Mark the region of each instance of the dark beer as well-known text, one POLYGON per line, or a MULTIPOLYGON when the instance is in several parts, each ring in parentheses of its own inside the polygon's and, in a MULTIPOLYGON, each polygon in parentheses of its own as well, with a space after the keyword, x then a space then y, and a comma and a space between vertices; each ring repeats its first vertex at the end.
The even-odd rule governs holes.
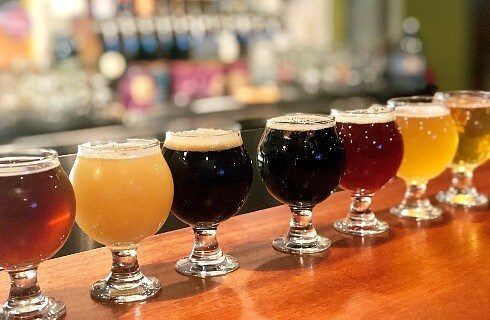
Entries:
POLYGON ((400 134, 393 119, 371 118, 367 115, 363 115, 363 117, 342 117, 336 117, 337 123, 337 130, 342 141, 345 151, 345 163, 344 172, 339 185, 343 188, 361 194, 370 194, 378 190, 396 175, 397 170, 400 166, 403 155, 403 142, 400 134))
POLYGON ((270 194, 281 202, 294 206, 312 206, 326 199, 338 185, 343 171, 344 157, 344 151, 333 122, 325 125, 317 125, 310 123, 312 115, 292 115, 273 119, 266 128, 259 146, 258 162, 259 172, 270 194))
POLYGON ((174 198, 172 208, 172 213, 185 222, 192 226, 202 223, 216 224, 233 216, 245 202, 251 187, 253 176, 251 159, 243 147, 241 138, 237 132, 230 134, 215 135, 217 130, 200 129, 195 131, 168 134, 164 147, 164 156, 170 168, 174 181, 174 198))
POLYGON ((74 222, 75 214, 75 198, 73 190, 67 176, 60 166, 56 158, 44 160, 40 157, 11 155, 0 154, 0 266, 7 268, 33 265, 54 255, 66 241, 74 222))

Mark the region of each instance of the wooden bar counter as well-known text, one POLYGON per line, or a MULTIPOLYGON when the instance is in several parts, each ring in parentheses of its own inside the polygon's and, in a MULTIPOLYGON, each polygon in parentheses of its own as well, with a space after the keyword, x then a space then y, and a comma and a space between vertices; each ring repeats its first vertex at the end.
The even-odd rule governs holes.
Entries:
MULTIPOLYGON (((271 239, 286 232, 290 215, 286 206, 280 206, 235 217, 223 223, 218 234, 222 248, 240 260, 241 268, 225 277, 202 279, 180 276, 174 269, 174 262, 189 253, 193 239, 192 231, 188 228, 151 237, 140 244, 139 257, 144 273, 161 279, 163 290, 159 296, 147 302, 124 305, 108 305, 95 302, 90 298, 89 291, 92 283, 106 275, 110 267, 109 249, 103 248, 55 259, 42 263, 40 269, 40 284, 45 293, 63 300, 67 306, 67 319, 312 319, 490 319, 490 211, 486 208, 471 211, 447 208, 441 220, 425 223, 397 219, 388 213, 388 208, 400 202, 404 189, 403 181, 396 179, 375 195, 373 207, 378 217, 388 222, 391 228, 387 234, 370 238, 355 238, 337 233, 332 226, 332 222, 346 215, 350 196, 345 192, 336 193, 314 209, 314 221, 318 231, 332 240, 333 244, 326 254, 310 256, 293 256, 277 252, 271 248, 271 239)), ((490 194, 490 162, 475 172, 475 184, 480 190, 490 194)), ((439 190, 448 188, 450 173, 446 172, 429 184, 428 192, 432 196, 439 190)), ((5 300, 9 286, 6 272, 0 272, 0 297, 5 300)))

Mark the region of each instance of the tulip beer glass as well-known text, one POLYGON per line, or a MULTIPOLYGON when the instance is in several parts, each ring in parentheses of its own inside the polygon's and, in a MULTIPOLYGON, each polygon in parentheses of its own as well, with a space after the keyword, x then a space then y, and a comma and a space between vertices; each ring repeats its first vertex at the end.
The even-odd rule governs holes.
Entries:
POLYGON ((327 198, 338 185, 343 171, 344 163, 344 150, 335 127, 335 121, 332 116, 311 114, 292 114, 274 118, 268 120, 258 148, 258 165, 260 174, 270 194, 279 201, 289 206, 292 214, 288 235, 277 237, 273 242, 273 246, 276 250, 294 254, 315 253, 325 251, 331 244, 330 240, 318 235, 312 223, 312 211, 314 206, 327 198))
POLYGON ((488 196, 477 191, 473 186, 473 171, 480 165, 487 161, 490 157, 490 92, 478 91, 455 91, 451 92, 436 93, 435 99, 444 102, 449 109, 456 124, 459 140, 458 148, 452 166, 453 175, 452 184, 448 191, 439 193, 436 198, 440 201, 452 205, 466 207, 468 208, 482 206, 488 203, 488 196))
POLYGON ((10 276, 11 286, 9 297, 7 301, 0 310, 0 319, 57 319, 63 317, 67 311, 63 302, 53 298, 46 297, 40 290, 37 280, 37 270, 39 263, 53 256, 67 240, 75 219, 75 194, 66 174, 60 166, 57 153, 53 150, 12 148, 0 148, 0 267, 5 269, 10 276))
POLYGON ((175 179, 175 195, 172 207, 172 213, 178 218, 192 227, 194 231, 195 240, 191 255, 176 262, 176 270, 185 275, 204 277, 224 275, 237 269, 239 265, 236 259, 222 252, 216 238, 217 227, 223 221, 230 218, 237 213, 244 203, 249 193, 253 178, 253 172, 251 160, 244 148, 241 136, 239 131, 200 128, 196 130, 173 132, 167 132, 164 147, 164 156, 175 179))
POLYGON ((389 100, 387 105, 395 107, 396 122, 402 134, 404 145, 404 153, 403 160, 397 175, 405 181, 408 186, 401 204, 391 209, 391 213, 399 217, 414 219, 418 221, 435 219, 440 217, 442 213, 441 209, 432 205, 425 194, 427 182, 444 171, 453 160, 458 144, 458 136, 455 124, 448 109, 441 103, 433 100, 433 97, 417 97, 397 98, 389 100))
POLYGON ((109 247, 113 258, 112 270, 106 278, 95 283, 91 291, 92 297, 99 300, 120 303, 145 300, 154 296, 162 289, 157 279, 143 275, 140 271, 136 252, 138 245, 142 240, 158 231, 168 217, 173 197, 173 182, 171 173, 162 155, 158 140, 129 139, 121 142, 91 143, 79 144, 77 157, 70 174, 77 201, 77 212, 76 221, 80 228, 96 241, 109 247))
POLYGON ((332 114, 335 118, 338 132, 345 150, 345 168, 339 185, 344 189, 350 191, 352 200, 349 215, 346 219, 335 223, 334 228, 340 232, 352 235, 363 236, 379 234, 388 230, 388 223, 378 220, 370 209, 373 193, 385 185, 396 173, 400 166, 403 154, 403 141, 395 122, 394 108, 376 105, 366 109, 358 110, 332 110, 332 114))

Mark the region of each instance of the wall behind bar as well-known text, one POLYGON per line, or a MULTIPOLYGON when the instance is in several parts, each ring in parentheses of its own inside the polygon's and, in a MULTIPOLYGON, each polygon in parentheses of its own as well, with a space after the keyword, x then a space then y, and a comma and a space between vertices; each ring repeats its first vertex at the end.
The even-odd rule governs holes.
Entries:
POLYGON ((421 23, 421 36, 424 46, 424 50, 428 59, 429 64, 436 77, 438 87, 442 90, 452 90, 470 88, 472 87, 471 78, 471 51, 470 44, 472 40, 470 28, 472 23, 471 20, 470 9, 471 1, 465 0, 453 0, 449 1, 431 0, 406 0, 406 16, 413 16, 419 19, 421 23))

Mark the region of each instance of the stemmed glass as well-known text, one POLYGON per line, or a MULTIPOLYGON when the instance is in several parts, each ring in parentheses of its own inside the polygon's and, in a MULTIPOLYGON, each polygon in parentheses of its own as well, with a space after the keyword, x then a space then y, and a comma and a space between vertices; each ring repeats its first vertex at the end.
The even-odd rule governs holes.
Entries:
POLYGON ((390 212, 398 217, 414 219, 418 221, 435 219, 440 217, 442 213, 441 208, 432 205, 426 195, 426 188, 428 181, 442 173, 452 161, 458 144, 458 136, 455 124, 448 109, 440 102, 435 100, 430 96, 416 96, 412 97, 396 98, 388 101, 388 105, 395 108, 396 121, 403 138, 404 146, 404 153, 401 165, 396 176, 401 177, 407 185, 407 189, 400 205, 391 209, 390 212))
POLYGON ((344 220, 335 222, 334 227, 337 231, 352 235, 363 236, 379 234, 388 230, 388 223, 378 220, 370 209, 373 193, 383 187, 390 179, 394 177, 401 164, 403 153, 403 142, 402 137, 396 126, 394 108, 385 106, 376 105, 366 109, 332 110, 331 114, 335 117, 337 129, 345 150, 345 166, 340 185, 344 189, 350 191, 352 200, 348 217, 344 220))
POLYGON ((165 158, 175 179, 175 195, 172 207, 172 213, 178 218, 192 227, 195 237, 194 245, 190 256, 179 260, 176 264, 176 270, 185 275, 200 277, 219 276, 236 270, 239 266, 238 262, 234 257, 224 254, 219 245, 216 236, 218 225, 223 221, 235 215, 244 203, 249 193, 253 178, 253 172, 251 160, 244 147, 240 132, 235 130, 205 129, 201 128, 196 130, 173 132, 167 132, 163 150, 165 158))
POLYGON ((468 208, 482 206, 488 204, 488 196, 482 193, 479 193, 473 185, 473 171, 480 165, 486 162, 490 157, 490 92, 486 91, 455 91, 451 92, 440 92, 435 94, 435 99, 444 103, 450 110, 457 127, 459 136, 459 142, 457 151, 452 164, 453 175, 451 185, 448 191, 438 193, 436 197, 439 201, 456 206, 460 206, 468 208))
POLYGON ((168 217, 173 197, 173 180, 169 169, 163 157, 158 140, 128 139, 123 141, 91 142, 79 145, 77 157, 70 174, 77 200, 77 223, 81 229, 96 241, 109 247, 113 257, 112 270, 108 276, 94 284, 91 291, 92 297, 98 300, 119 303, 147 300, 160 292, 161 284, 157 279, 141 274, 137 257, 137 247, 142 240, 158 231, 168 217))
POLYGON ((293 114, 274 118, 267 120, 266 127, 260 141, 258 149, 258 165, 260 174, 270 194, 279 201, 289 206, 292 214, 288 234, 277 238, 273 242, 273 247, 278 251, 295 254, 324 252, 331 244, 330 240, 318 235, 312 223, 312 211, 314 206, 327 198, 338 185, 343 171, 344 163, 344 150, 335 127, 335 120, 332 116, 311 114, 293 114))
POLYGON ((28 319, 56 319, 61 318, 67 313, 64 303, 56 299, 46 297, 41 291, 37 281, 37 271, 39 263, 53 256, 67 240, 75 219, 75 198, 73 189, 67 176, 61 167, 56 151, 45 149, 27 149, 16 147, 1 147, 0 152, 0 266, 10 275, 11 286, 9 296, 7 301, 0 310, 0 318, 5 319, 17 318, 28 319))

